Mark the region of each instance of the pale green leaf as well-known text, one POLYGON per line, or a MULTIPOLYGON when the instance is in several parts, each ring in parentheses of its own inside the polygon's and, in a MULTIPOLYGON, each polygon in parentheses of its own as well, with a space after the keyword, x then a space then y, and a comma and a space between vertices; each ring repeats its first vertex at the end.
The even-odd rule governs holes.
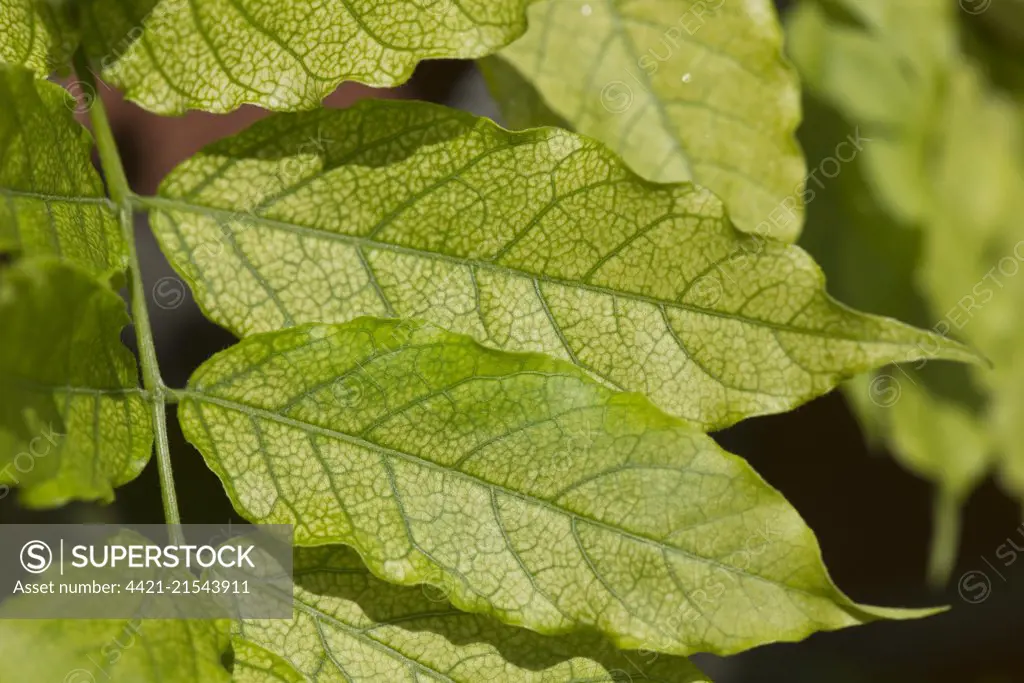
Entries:
POLYGON ((149 459, 153 440, 149 411, 138 385, 135 357, 120 342, 120 332, 129 321, 123 300, 106 286, 69 264, 55 261, 26 260, 0 271, 0 318, 4 327, 0 340, 0 445, 0 487, 20 485, 22 501, 29 506, 59 506, 70 500, 113 500, 113 489, 136 478, 149 459))
POLYGON ((77 43, 77 36, 70 13, 72 3, 67 0, 0 0, 0 64, 23 66, 44 77, 66 65, 77 43))
POLYGON ((883 364, 933 354, 935 358, 972 360, 973 354, 957 344, 890 320, 857 314, 826 296, 821 272, 805 252, 795 247, 736 232, 713 194, 692 185, 657 186, 637 177, 604 147, 584 137, 551 128, 512 134, 483 119, 423 103, 371 102, 347 110, 272 117, 235 138, 211 146, 173 172, 160 188, 162 199, 142 200, 153 210, 152 225, 170 262, 190 281, 197 301, 212 319, 242 336, 308 322, 342 322, 363 314, 423 318, 502 349, 543 352, 571 360, 613 386, 644 393, 665 409, 710 429, 754 415, 788 410, 832 389, 840 379, 883 364))
POLYGON ((378 87, 396 86, 407 80, 420 60, 440 58, 475 58, 490 54, 525 31, 525 7, 530 0, 354 0, 313 4, 299 0, 282 0, 274 3, 246 0, 195 3, 179 0, 93 1, 90 22, 98 26, 111 21, 116 30, 100 29, 103 39, 91 38, 90 54, 101 62, 103 79, 121 87, 129 98, 156 113, 175 114, 192 108, 224 113, 249 102, 273 110, 312 110, 343 81, 356 81, 378 87))
POLYGON ((126 250, 114 212, 105 196, 103 184, 90 159, 91 141, 89 134, 74 120, 75 99, 64 89, 52 83, 35 79, 31 73, 21 68, 0 66, 0 144, 0 252, 17 251, 27 256, 50 255, 66 259, 101 277, 108 277, 123 270, 127 262, 126 250))
MULTIPOLYGON (((693 180, 720 195, 739 228, 794 242, 803 223, 802 195, 806 169, 794 137, 800 116, 798 79, 781 55, 782 35, 772 0, 546 0, 529 8, 529 32, 500 53, 540 94, 547 106, 576 130, 605 142, 644 177, 662 182, 693 180)), ((497 101, 507 110, 517 90, 507 73, 487 69, 497 101)), ((548 122, 524 120, 521 112, 512 111, 511 126, 524 127, 548 122)))
POLYGON ((813 632, 924 613, 860 607, 844 596, 828 579, 814 536, 791 506, 741 459, 727 453, 690 424, 660 412, 643 397, 605 389, 569 363, 536 354, 513 354, 486 349, 470 339, 421 323, 363 318, 341 326, 310 325, 252 337, 209 360, 193 376, 178 408, 184 432, 222 480, 238 512, 253 522, 294 524, 296 545, 353 545, 376 576, 404 585, 427 583, 441 587, 457 607, 546 633, 596 629, 621 646, 685 655, 697 651, 732 653, 769 642, 799 640, 813 632))
POLYGON ((707 679, 686 659, 647 652, 620 653, 599 637, 584 635, 552 638, 502 624, 492 618, 455 610, 440 591, 429 587, 395 587, 372 576, 352 550, 338 546, 318 549, 298 549, 295 556, 294 620, 245 620, 237 623, 232 640, 235 652, 233 680, 237 683, 347 681, 351 683, 441 681, 452 683, 569 683, 573 682, 616 683, 632 680, 659 683, 706 683, 707 679))

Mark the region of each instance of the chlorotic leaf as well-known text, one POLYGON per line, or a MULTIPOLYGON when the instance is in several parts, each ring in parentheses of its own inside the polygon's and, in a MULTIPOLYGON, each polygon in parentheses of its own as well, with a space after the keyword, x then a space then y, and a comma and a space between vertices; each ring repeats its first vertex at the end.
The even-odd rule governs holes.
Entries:
POLYGON ((416 322, 362 318, 341 326, 310 325, 251 337, 199 367, 180 399, 179 414, 185 433, 221 479, 238 512, 252 522, 294 524, 297 546, 344 544, 354 547, 377 576, 402 585, 425 583, 440 587, 457 607, 548 634, 597 629, 621 647, 684 655, 701 651, 729 654, 765 643, 800 639, 813 632, 860 624, 879 618, 919 616, 926 613, 858 607, 835 588, 825 571, 814 536, 791 506, 741 459, 727 453, 690 424, 660 412, 642 396, 607 390, 571 364, 537 354, 514 354, 486 349, 469 338, 416 322))
POLYGON ((406 81, 419 61, 436 58, 475 58, 490 54, 525 31, 525 6, 530 0, 405 0, 311 3, 298 0, 284 0, 270 4, 253 0, 194 3, 182 0, 99 2, 91 22, 142 27, 117 39, 118 30, 91 45, 90 52, 102 62, 102 77, 124 89, 126 96, 154 112, 173 115, 192 108, 225 113, 249 102, 273 110, 312 110, 343 81, 356 81, 378 87, 396 86, 406 81))
MULTIPOLYGON (((642 176, 658 182, 696 181, 721 197, 739 228, 794 242, 804 221, 802 202, 806 169, 794 136, 800 117, 798 79, 782 56, 782 33, 772 0, 546 0, 529 7, 529 31, 498 55, 534 87, 552 111, 569 122, 573 129, 605 142, 642 176), (573 40, 555 40, 558 35, 573 35, 573 40)), ((507 72, 485 69, 497 100, 507 112, 519 95, 507 72)), ((524 121, 521 113, 511 112, 513 127, 537 126, 548 121, 524 121)))
POLYGON ((20 485, 22 501, 32 507, 55 507, 72 500, 113 500, 113 489, 136 478, 149 460, 153 441, 149 411, 138 385, 135 359, 120 341, 121 330, 129 321, 123 300, 106 286, 71 265, 55 261, 24 260, 0 272, 0 317, 4 328, 0 340, 0 458, 0 489, 20 485))
POLYGON ((571 360, 613 386, 645 393, 663 408, 707 428, 723 427, 753 415, 788 410, 832 389, 840 379, 886 363, 922 356, 971 361, 973 353, 949 340, 889 320, 858 314, 828 298, 820 270, 800 248, 736 232, 715 196, 693 185, 658 186, 638 178, 602 146, 584 137, 552 128, 512 134, 483 119, 428 104, 373 102, 346 110, 274 117, 209 148, 174 171, 160 188, 161 199, 143 200, 152 210, 152 225, 168 258, 192 285, 197 301, 212 319, 242 336, 308 322, 341 322, 363 315, 423 318, 502 349, 543 352, 571 360))
POLYGON ((244 620, 236 623, 232 640, 235 652, 233 680, 239 683, 329 681, 341 679, 356 683, 444 680, 453 683, 568 683, 580 680, 601 683, 641 680, 657 683, 706 683, 708 679, 684 658, 617 651, 601 638, 589 634, 554 638, 501 624, 492 618, 455 610, 438 590, 427 587, 395 587, 374 577, 351 549, 338 546, 295 551, 294 620, 244 620))
POLYGON ((71 4, 60 0, 0 0, 0 63, 28 68, 41 78, 66 65, 77 43, 77 35, 68 12, 71 4))
POLYGON ((103 184, 90 159, 91 141, 87 131, 73 120, 74 98, 60 86, 37 79, 25 69, 0 66, 0 98, 5 104, 0 109, 0 252, 18 251, 26 256, 59 256, 101 277, 108 277, 123 270, 127 263, 127 253, 114 212, 104 192, 103 184))

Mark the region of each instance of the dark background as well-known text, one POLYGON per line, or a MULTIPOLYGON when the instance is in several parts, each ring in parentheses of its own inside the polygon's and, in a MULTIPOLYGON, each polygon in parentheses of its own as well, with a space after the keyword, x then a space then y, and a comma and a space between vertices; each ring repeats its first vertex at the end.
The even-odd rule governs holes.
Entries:
MULTIPOLYGON (((948 613, 922 621, 878 623, 844 632, 816 634, 803 643, 766 646, 724 661, 711 657, 695 658, 718 683, 778 682, 795 683, 1024 683, 1024 559, 1004 569, 994 552, 1010 538, 1024 548, 1021 508, 989 480, 973 494, 966 506, 959 559, 949 588, 943 592, 928 591, 925 581, 933 488, 904 470, 884 452, 871 452, 840 393, 836 392, 788 414, 751 420, 717 435, 726 448, 747 458, 761 475, 784 494, 818 535, 826 563, 838 585, 856 601, 893 606, 952 605, 948 613), (989 572, 992 591, 978 604, 962 598, 957 586, 961 576, 975 569, 989 572), (1002 580, 985 565, 986 558, 1002 570, 1002 580)), ((250 108, 225 116, 192 113, 177 119, 160 118, 119 100, 113 91, 104 93, 133 188, 140 193, 153 194, 160 179, 203 145, 241 129, 264 113, 250 108)), ((163 258, 141 215, 136 226, 163 378, 172 386, 184 386, 190 373, 211 354, 233 344, 233 336, 204 319, 163 258)), ((0 502, 0 523, 111 522, 159 523, 163 521, 155 459, 139 479, 118 491, 118 500, 111 506, 77 505, 50 512, 20 510, 13 495, 0 502)), ((437 62, 423 65, 411 83, 395 91, 374 91, 358 86, 345 86, 327 100, 328 106, 342 107, 363 96, 407 97, 441 102, 483 114, 497 114, 471 64, 437 62)), ((183 438, 172 418, 169 436, 184 523, 220 523, 236 517, 220 484, 199 455, 183 438)), ((820 160, 808 159, 809 168, 820 160)))

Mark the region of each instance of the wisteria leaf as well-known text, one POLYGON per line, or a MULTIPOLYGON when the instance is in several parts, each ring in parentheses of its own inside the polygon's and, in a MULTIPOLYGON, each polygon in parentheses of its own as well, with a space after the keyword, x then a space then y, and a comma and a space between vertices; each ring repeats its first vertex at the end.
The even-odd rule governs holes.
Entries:
POLYGON ((338 546, 295 551, 294 620, 244 620, 236 623, 232 640, 235 652, 233 680, 237 683, 346 681, 361 683, 441 680, 453 683, 569 683, 577 681, 600 683, 640 680, 656 683, 705 683, 709 680, 684 658, 636 652, 622 653, 598 636, 577 635, 552 638, 502 624, 493 618, 454 609, 441 592, 430 587, 396 587, 374 577, 351 549, 338 546))
POLYGON ((428 104, 372 102, 347 110, 276 116, 229 140, 213 145, 172 172, 160 189, 161 198, 142 200, 152 210, 152 225, 168 258, 190 283, 208 317, 242 336, 308 322, 341 322, 363 315, 423 318, 505 350, 542 352, 569 359, 612 386, 646 394, 666 410, 711 430, 751 416, 788 410, 832 389, 841 379, 889 362, 922 356, 970 361, 975 355, 955 342, 890 320, 858 314, 828 297, 820 270, 801 248, 736 232, 714 195, 692 184, 656 185, 637 177, 601 144, 555 128, 511 133, 484 119, 428 104))
POLYGON ((487 349, 470 338, 416 322, 364 318, 342 325, 309 325, 251 337, 200 366, 180 396, 179 415, 186 435, 221 479, 238 512, 252 522, 294 524, 297 546, 345 544, 355 548, 376 576, 403 585, 426 583, 440 587, 456 607, 548 634, 597 629, 620 647, 684 655, 701 651, 728 654, 769 642, 799 640, 811 633, 887 618, 920 617, 924 612, 858 607, 828 579, 815 538, 794 509, 741 459, 725 452, 694 426, 661 412, 642 396, 608 390, 571 364, 538 354, 515 354, 487 349))
MULTIPOLYGON (((546 0, 529 7, 529 29, 523 37, 498 54, 539 92, 547 106, 576 130, 605 142, 642 176, 660 182, 696 181, 721 197, 739 229, 771 234, 776 239, 795 242, 803 222, 802 198, 806 169, 794 135, 800 119, 800 96, 796 75, 782 56, 782 33, 772 0, 546 0), (573 41, 554 38, 572 34, 573 41)), ((547 120, 524 121, 521 112, 510 111, 520 96, 504 71, 486 70, 498 103, 512 115, 509 123, 517 128, 547 124, 547 120)))
POLYGON ((129 2, 95 2, 93 23, 141 27, 122 36, 123 30, 106 31, 104 40, 94 40, 89 52, 102 63, 103 78, 121 87, 127 96, 153 112, 175 115, 191 108, 226 113, 248 102, 277 111, 312 110, 343 81, 355 81, 378 87, 396 86, 407 80, 420 60, 443 58, 476 58, 492 53, 524 33, 528 0, 405 0, 312 3, 296 0, 268 3, 255 0, 195 3, 184 0, 133 0, 129 2))
POLYGON ((60 0, 0 0, 0 65, 23 66, 42 78, 68 64, 71 55, 77 44, 77 34, 69 12, 71 3, 60 0))
POLYGON ((56 256, 67 260, 100 277, 109 277, 123 270, 127 263, 127 253, 115 215, 105 195, 103 184, 90 159, 91 141, 89 133, 74 120, 75 99, 60 86, 35 78, 31 72, 21 68, 0 66, 0 141, 0 252, 18 252, 26 256, 56 256))
POLYGON ((71 500, 114 500, 113 489, 136 478, 149 460, 153 439, 149 411, 139 389, 135 358, 120 340, 121 330, 129 321, 123 300, 109 287, 67 263, 50 260, 25 260, 0 271, 0 317, 4 328, 0 340, 0 468, 0 488, 20 486, 22 503, 34 507, 57 507, 71 500))

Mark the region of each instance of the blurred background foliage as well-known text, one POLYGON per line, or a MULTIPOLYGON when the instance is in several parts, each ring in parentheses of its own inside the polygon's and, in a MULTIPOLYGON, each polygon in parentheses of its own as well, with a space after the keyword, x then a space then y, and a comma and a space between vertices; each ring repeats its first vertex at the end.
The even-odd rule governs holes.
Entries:
MULTIPOLYGON (((792 502, 819 536, 825 560, 838 584, 855 600, 881 604, 930 605, 943 600, 953 607, 944 615, 923 621, 880 623, 848 631, 815 635, 805 643, 770 646, 724 660, 695 658, 718 683, 778 682, 797 683, 1007 683, 1024 680, 1019 644, 1024 618, 1024 529, 1020 515, 1024 493, 1024 298, 1024 91, 1024 0, 804 0, 780 3, 790 57, 801 75, 805 118, 799 133, 810 173, 806 228, 800 242, 823 265, 831 293, 852 306, 932 328, 973 344, 993 362, 991 370, 928 362, 887 368, 789 414, 751 420, 716 436, 731 450, 742 455, 792 502), (867 142, 854 159, 840 161, 836 145, 858 133, 867 142), (944 588, 928 588, 927 566, 933 583, 948 575, 944 588)), ((249 107, 224 117, 194 112, 174 119, 159 118, 123 101, 113 91, 101 93, 111 110, 133 189, 151 195, 165 173, 204 145, 241 129, 266 113, 249 107)), ((137 228, 160 358, 167 383, 180 387, 204 358, 234 343, 231 336, 204 319, 159 252, 141 216, 137 228)), ((346 84, 326 102, 341 108, 362 97, 404 97, 436 101, 503 120, 478 69, 470 63, 424 63, 410 84, 387 92, 346 84)), ((49 512, 22 510, 12 495, 0 501, 0 523, 162 521, 155 461, 141 478, 121 490, 113 506, 75 505, 49 512)), ((172 442, 184 521, 191 523, 237 520, 218 481, 172 423, 172 442)))

